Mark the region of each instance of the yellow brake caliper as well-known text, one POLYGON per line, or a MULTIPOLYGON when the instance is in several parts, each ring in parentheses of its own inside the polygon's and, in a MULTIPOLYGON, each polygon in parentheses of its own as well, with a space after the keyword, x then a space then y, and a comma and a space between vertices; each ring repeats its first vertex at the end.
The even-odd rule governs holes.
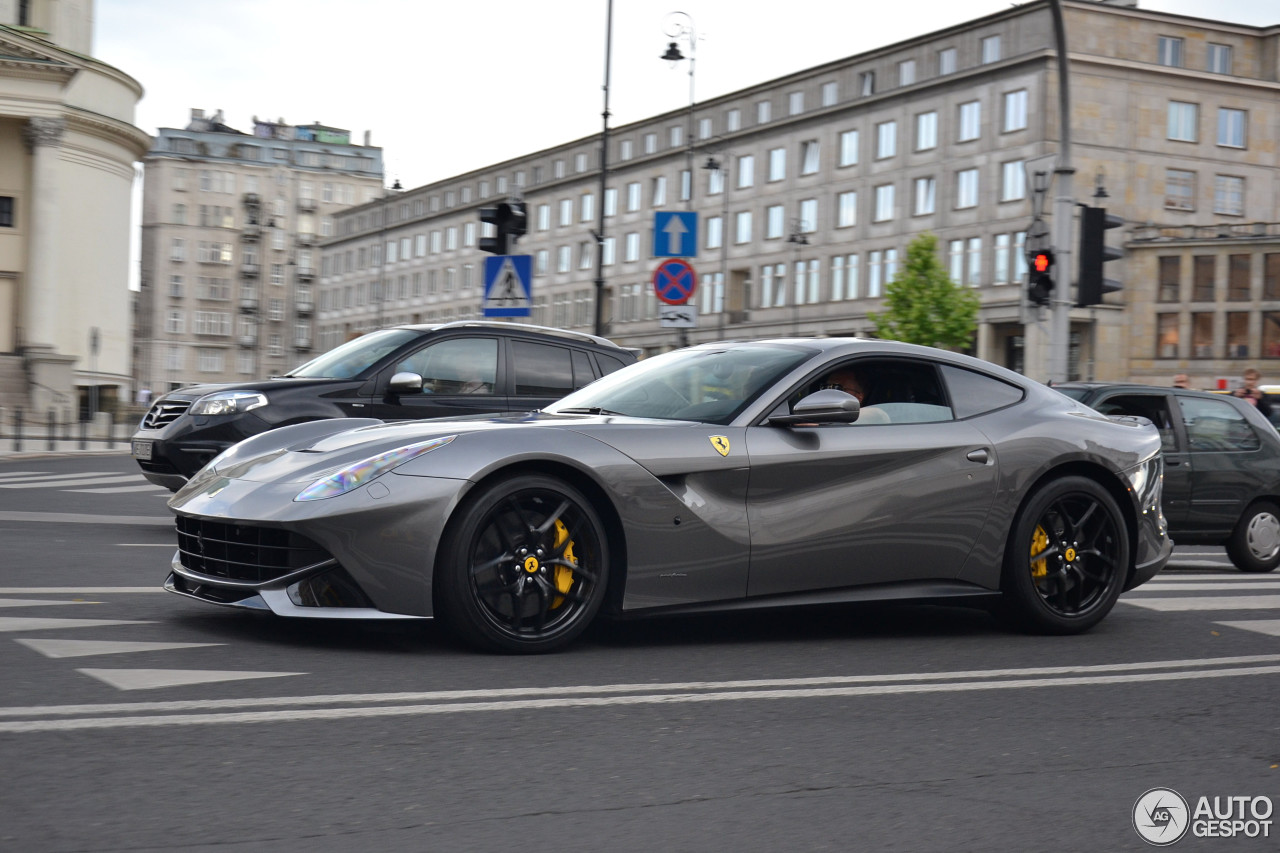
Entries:
POLYGON ((1034 559, 1049 547, 1049 540, 1046 532, 1043 527, 1038 525, 1033 534, 1030 555, 1033 559, 1031 565, 1031 570, 1032 577, 1037 579, 1047 576, 1047 562, 1045 558, 1034 559))
MULTIPOLYGON (((560 593, 568 594, 573 582, 573 570, 566 565, 557 565, 554 574, 555 586, 560 593)), ((554 548, 559 549, 561 545, 569 536, 567 529, 558 518, 555 522, 555 535, 554 548)), ((565 561, 576 566, 577 562, 573 552, 574 543, 570 541, 563 551, 563 556, 565 561)), ((551 605, 553 609, 562 605, 564 601, 563 595, 556 598, 551 605)))

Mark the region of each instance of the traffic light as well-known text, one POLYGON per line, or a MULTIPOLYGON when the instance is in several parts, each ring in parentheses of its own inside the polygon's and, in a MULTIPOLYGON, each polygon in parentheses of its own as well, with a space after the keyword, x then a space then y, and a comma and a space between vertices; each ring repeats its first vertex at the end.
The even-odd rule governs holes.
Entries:
POLYGON ((1123 250, 1105 245, 1105 231, 1124 225, 1124 219, 1107 213, 1105 208, 1084 206, 1081 211, 1080 254, 1077 306, 1083 307, 1102 303, 1104 294, 1121 290, 1123 284, 1115 279, 1104 278, 1102 264, 1123 257, 1123 250))
POLYGON ((482 223, 494 225, 495 236, 488 237, 482 236, 479 240, 478 246, 481 251, 502 255, 509 254, 510 245, 527 232, 527 214, 525 202, 502 202, 495 206, 481 208, 479 214, 482 223))
POLYGON ((1052 270, 1054 262, 1052 250, 1042 249, 1031 252, 1029 256, 1029 276, 1027 293, 1030 301, 1037 305, 1049 305, 1054 283, 1052 270))

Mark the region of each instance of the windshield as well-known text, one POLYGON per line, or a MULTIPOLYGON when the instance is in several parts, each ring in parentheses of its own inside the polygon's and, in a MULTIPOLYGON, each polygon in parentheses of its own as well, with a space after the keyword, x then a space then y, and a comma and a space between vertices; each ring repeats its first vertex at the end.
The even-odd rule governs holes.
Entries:
POLYGON ((1091 389, 1085 388, 1063 387, 1054 386, 1054 390, 1076 401, 1081 401, 1089 394, 1091 389))
POLYGON ((607 376, 549 406, 546 411, 559 414, 588 413, 616 414, 637 417, 695 421, 726 425, 752 400, 781 377, 811 356, 812 352, 789 346, 770 344, 743 344, 724 347, 685 349, 649 358, 607 376))
POLYGON ((351 340, 290 371, 286 377, 350 379, 356 377, 375 364, 386 355, 407 343, 420 337, 423 332, 407 329, 383 329, 366 334, 351 340))

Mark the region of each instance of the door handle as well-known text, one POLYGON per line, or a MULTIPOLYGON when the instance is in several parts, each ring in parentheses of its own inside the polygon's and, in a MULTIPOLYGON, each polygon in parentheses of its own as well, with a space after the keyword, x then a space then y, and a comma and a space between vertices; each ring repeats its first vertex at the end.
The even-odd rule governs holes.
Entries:
POLYGON ((988 463, 989 455, 987 448, 980 448, 971 451, 966 454, 966 458, 970 461, 981 464, 988 463))

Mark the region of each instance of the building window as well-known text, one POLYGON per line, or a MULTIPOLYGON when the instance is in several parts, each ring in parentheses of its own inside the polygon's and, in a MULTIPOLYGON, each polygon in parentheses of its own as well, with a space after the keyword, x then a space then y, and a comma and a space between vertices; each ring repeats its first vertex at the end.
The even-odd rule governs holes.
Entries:
POLYGON ((884 253, 879 250, 869 252, 867 298, 878 298, 881 294, 884 272, 884 253))
POLYGON ((639 210, 641 205, 641 184, 638 182, 632 182, 627 185, 627 205, 626 210, 629 212, 634 212, 639 210))
POLYGON ((757 124, 767 124, 771 119, 771 102, 767 101, 761 101, 756 104, 757 120, 757 124))
POLYGON ((586 171, 588 167, 588 155, 585 153, 579 153, 575 155, 575 170, 578 174, 586 171))
POLYGON ((698 135, 700 139, 709 139, 713 134, 713 123, 711 118, 707 117, 699 118, 698 131, 698 135))
POLYGON ((656 176, 651 181, 651 205, 654 207, 659 207, 666 204, 666 192, 667 180, 665 176, 656 176))
POLYGON ((1207 70, 1213 73, 1226 74, 1232 74, 1232 49, 1229 45, 1210 43, 1207 47, 1207 70))
POLYGON ((925 113, 917 114, 916 119, 915 150, 922 151, 937 148, 937 111, 931 111, 925 113))
POLYGON ((968 241, 967 283, 971 286, 977 287, 981 282, 982 241, 982 237, 971 237, 968 241))
POLYGON ((741 211, 736 214, 735 227, 735 243, 740 244, 750 243, 752 235, 752 215, 750 211, 741 211))
POLYGON ((1210 255, 1200 255, 1193 258, 1193 283, 1192 302, 1215 302, 1215 284, 1216 256, 1210 255))
POLYGON ((908 86, 916 83, 916 62, 912 59, 898 62, 898 82, 899 86, 908 86))
POLYGON ((896 152, 896 121, 887 121, 877 125, 877 159, 882 159, 894 156, 896 152))
POLYGON ((915 178, 914 185, 914 199, 913 212, 915 216, 934 214, 936 202, 936 182, 934 177, 915 178))
POLYGON ((1263 257, 1263 292, 1262 299, 1267 300, 1280 300, 1280 253, 1266 253, 1263 257))
POLYGON ((625 139, 620 142, 619 147, 619 159, 622 161, 627 161, 633 158, 633 140, 625 139))
POLYGON ((561 199, 559 202, 559 214, 558 223, 560 227, 570 226, 573 221, 573 204, 572 199, 561 199))
POLYGON ((1245 254, 1231 254, 1228 259, 1227 301, 1249 301, 1251 297, 1251 255, 1245 254))
POLYGON ((838 100, 838 84, 833 81, 822 84, 821 92, 821 102, 823 107, 827 107, 834 106, 838 100))
POLYGON ((646 133, 643 137, 643 149, 645 154, 652 154, 656 152, 657 148, 657 133, 646 133))
POLYGON ((723 244, 723 219, 719 216, 707 218, 706 243, 706 248, 711 249, 720 248, 723 244))
POLYGON ((606 189, 604 199, 604 213, 607 217, 611 217, 617 214, 618 191, 616 187, 610 187, 606 189))
POLYGON ((1181 260, 1180 256, 1159 256, 1158 261, 1158 282, 1157 301, 1163 303, 1179 303, 1181 299, 1180 290, 1181 260))
POLYGON ((956 196, 956 209, 975 207, 978 202, 978 169, 973 168, 957 171, 956 196))
POLYGON ((677 148, 683 145, 683 128, 680 124, 669 127, 669 147, 673 148, 677 148))
POLYGON ((1196 172, 1174 169, 1166 169, 1166 184, 1165 207, 1169 209, 1185 211, 1193 211, 1195 207, 1195 186, 1196 172))
POLYGON ((875 88, 875 75, 874 71, 864 71, 859 76, 859 90, 861 95, 865 97, 874 94, 875 88))
POLYGON ((851 227, 857 224, 857 194, 855 190, 838 193, 837 200, 837 227, 851 227))
POLYGON ((1246 144, 1246 112, 1243 110, 1227 108, 1218 108, 1218 120, 1217 143, 1220 146, 1240 148, 1244 148, 1246 144))
POLYGON ((802 199, 799 204, 799 219, 798 230, 802 233, 813 233, 817 230, 818 212, 818 203, 817 199, 802 199))
POLYGON ((1191 358, 1202 359, 1212 358, 1214 354, 1213 313, 1191 313, 1192 346, 1191 358))
POLYGON ((964 278, 964 267, 965 245, 964 240, 949 240, 948 246, 949 276, 955 284, 963 284, 964 278))
POLYGON ((981 101, 972 101, 960 105, 959 112, 958 133, 957 137, 958 141, 966 141, 978 139, 981 131, 981 101))
POLYGON ((1214 213, 1228 215, 1242 216, 1244 212, 1245 178, 1236 176, 1216 175, 1215 180, 1214 213))
POLYGON ((849 130, 840 133, 840 152, 839 167, 845 167, 858 164, 859 131, 855 130, 849 130))
POLYGON ((785 224, 785 213, 783 205, 772 205, 766 208, 766 228, 765 239, 779 239, 784 236, 785 224))
POLYGON ((590 193, 581 194, 579 201, 580 222, 589 222, 593 221, 595 217, 594 208, 594 194, 590 193))
POLYGON ((945 48, 938 51, 937 55, 938 61, 938 75, 946 75, 954 73, 957 69, 957 52, 955 48, 945 48))
POLYGON ((982 64, 988 64, 1001 60, 1001 38, 998 34, 992 36, 986 37, 981 40, 981 60, 982 64))
MULTIPOLYGON (((571 267, 571 246, 564 245, 557 248, 557 272, 562 273, 569 272, 571 267)), ((628 251, 630 250, 631 236, 633 235, 628 235, 628 251)), ((634 235, 637 237, 637 249, 638 247, 638 235, 634 235)))
POLYGON ((1183 67, 1183 38, 1160 36, 1158 40, 1157 51, 1157 63, 1163 66, 1176 67, 1183 67))
POLYGON ((1019 200, 1025 198, 1026 192, 1025 165, 1023 160, 1006 162, 1002 164, 1002 177, 1001 202, 1019 200))
POLYGON ((788 99, 788 109, 789 115, 793 116, 802 114, 804 110, 804 91, 789 92, 788 99))
POLYGON ((780 307, 785 306, 786 290, 786 264, 766 264, 761 269, 761 308, 780 307))
POLYGON ((816 174, 819 170, 820 160, 820 153, 819 142, 816 140, 808 140, 801 143, 801 168, 800 173, 804 175, 816 174))
POLYGON ((768 160, 768 181, 773 182, 783 180, 786 175, 786 148, 776 148, 769 151, 768 160))
POLYGON ((1177 358, 1179 347, 1179 315, 1175 313, 1157 314, 1156 358, 1177 358))
POLYGON ((1226 317, 1226 358, 1249 358, 1248 333, 1250 315, 1246 312, 1227 312, 1226 317))
POLYGON ((875 208, 874 221, 879 222, 892 220, 894 216, 895 193, 893 183, 875 187, 875 208))
POLYGON ((716 195, 724 192, 725 182, 725 171, 720 168, 715 168, 708 171, 707 192, 708 195, 716 195))
POLYGON ((831 279, 832 283, 831 296, 831 301, 838 301, 858 298, 859 284, 858 276, 859 268, 859 254, 854 254, 833 256, 831 264, 831 279))
POLYGON ((1009 234, 1002 233, 995 236, 994 248, 993 284, 1005 284, 1010 283, 1009 251, 1011 243, 1009 234))
POLYGON ((536 227, 538 231, 545 231, 550 229, 550 205, 545 203, 539 205, 537 209, 536 220, 536 227))
POLYGON ((1168 121, 1167 138, 1171 140, 1197 142, 1198 105, 1184 102, 1170 101, 1168 107, 1168 121))
POLYGON ((754 184, 754 155, 744 155, 738 159, 738 168, 737 181, 736 185, 738 189, 751 188, 754 184))
POLYGON ((1269 358, 1275 358, 1280 357, 1280 313, 1265 310, 1262 314, 1262 349, 1261 356, 1269 358))
POLYGON ((741 129, 741 109, 734 108, 727 111, 726 116, 726 130, 729 132, 735 132, 741 129))
POLYGON ((1027 125, 1027 116, 1028 94, 1027 90, 1023 89, 1011 92, 1004 93, 1004 110, 1002 130, 1008 132, 1025 129, 1027 125))

